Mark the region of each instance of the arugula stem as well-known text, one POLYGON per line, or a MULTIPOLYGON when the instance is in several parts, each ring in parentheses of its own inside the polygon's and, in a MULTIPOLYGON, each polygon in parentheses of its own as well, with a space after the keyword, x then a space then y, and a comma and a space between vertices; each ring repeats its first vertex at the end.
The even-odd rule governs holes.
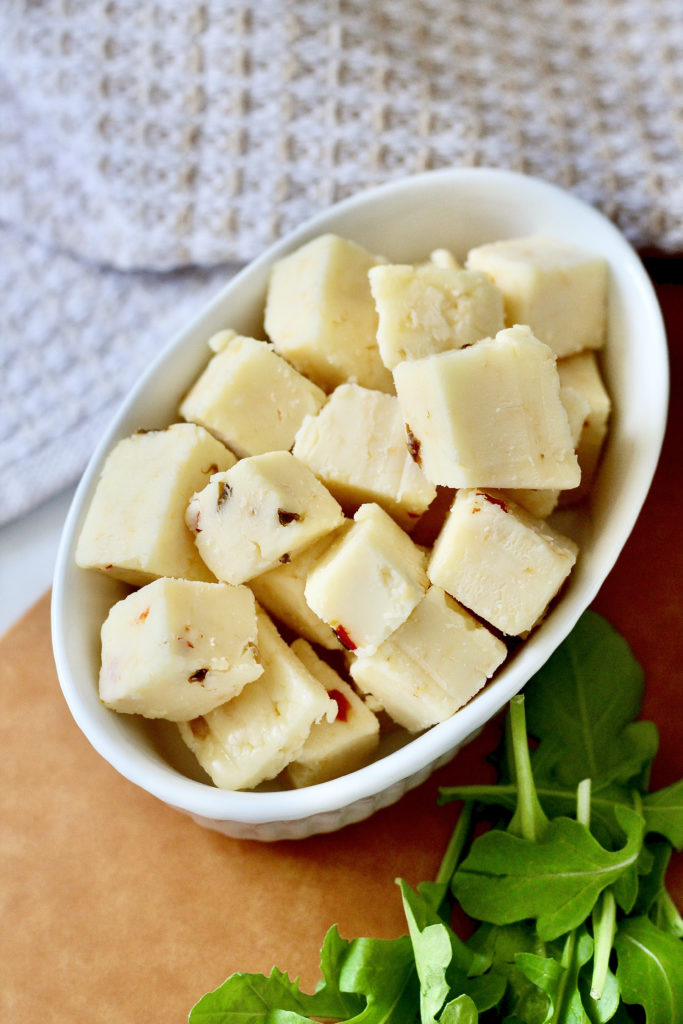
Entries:
POLYGON ((589 829, 590 827, 591 803, 591 788, 592 784, 590 778, 586 778, 580 782, 577 788, 577 809, 576 813, 577 821, 589 829))
POLYGON ((551 1024, 562 1024, 565 1020, 565 1002, 570 974, 575 957, 576 949, 576 930, 572 930, 569 934, 563 952, 561 962, 564 970, 559 980, 558 991, 556 996, 553 1015, 551 1024))
MULTIPOLYGON (((560 1024, 566 1019, 565 1012, 565 1004, 570 979, 575 971, 575 964, 577 937, 577 930, 573 929, 568 936, 562 956, 562 964, 564 971, 560 979, 552 1020, 552 1024, 560 1024)), ((586 778, 578 784, 576 796, 576 819, 588 829, 590 825, 591 793, 591 778, 586 778)))
POLYGON ((531 765, 527 734, 523 695, 517 695, 510 700, 509 711, 516 784, 518 796, 516 811, 508 827, 509 831, 518 834, 527 841, 535 842, 548 823, 548 819, 542 809, 537 796, 531 765))
POLYGON ((605 890, 592 913, 593 935, 594 942, 593 969, 591 982, 590 995, 593 1000, 598 1001, 602 997, 607 976, 608 967, 616 929, 616 904, 614 896, 611 890, 605 890))
POLYGON ((473 801, 465 801, 444 854, 435 879, 436 883, 449 885, 460 859, 469 837, 472 815, 473 801))

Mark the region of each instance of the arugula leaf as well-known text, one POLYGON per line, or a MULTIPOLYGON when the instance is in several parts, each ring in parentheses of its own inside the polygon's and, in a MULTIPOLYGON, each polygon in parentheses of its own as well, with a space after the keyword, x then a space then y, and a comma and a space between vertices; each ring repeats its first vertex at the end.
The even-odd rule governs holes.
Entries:
POLYGON ((593 998, 590 989, 590 970, 584 969, 579 978, 579 988, 585 1010, 592 1024, 604 1024, 614 1018, 618 1011, 621 1001, 619 986, 615 975, 611 970, 607 971, 602 993, 599 999, 593 998))
POLYGON ((626 729, 639 714, 644 686, 643 672, 625 640, 598 613, 586 611, 570 634, 525 688, 528 729, 540 742, 534 766, 537 782, 551 777, 570 789, 588 775, 596 790, 607 780, 626 781, 643 770, 643 760, 654 755, 642 734, 647 731, 651 745, 652 729, 626 729))
POLYGON ((468 855, 454 875, 453 890, 464 909, 470 916, 496 924, 508 924, 528 918, 535 918, 540 939, 553 939, 578 926, 590 913, 601 891, 616 882, 626 871, 635 870, 642 840, 643 821, 640 816, 626 808, 620 808, 628 841, 620 851, 608 851, 599 845, 584 825, 569 818, 557 818, 550 822, 541 841, 533 843, 499 830, 491 830, 474 841, 468 855))
POLYGON ((324 1016, 318 1009, 316 998, 300 992, 297 981, 290 981, 287 975, 274 967, 268 977, 257 974, 238 973, 232 975, 218 988, 202 997, 191 1010, 189 1017, 190 1024, 261 1024, 271 1020, 270 1013, 276 1011, 291 1011, 300 1019, 306 1019, 309 1015, 324 1016))
POLYGON ((481 924, 468 940, 467 945, 481 956, 486 958, 491 966, 491 972, 506 979, 506 988, 502 996, 500 1012, 505 1014, 504 1021, 518 1020, 525 1024, 542 1024, 546 1016, 548 1005, 547 997, 525 977, 516 964, 516 955, 521 951, 545 955, 548 947, 538 937, 531 922, 526 921, 504 926, 495 926, 487 923, 481 924))
POLYGON ((419 996, 419 985, 410 938, 403 936, 392 940, 361 938, 352 941, 340 974, 339 984, 342 991, 364 996, 366 1001, 365 1008, 353 1018, 354 1024, 404 1024, 415 1019, 415 1010, 419 996))
POLYGON ((495 973, 483 975, 490 963, 489 959, 467 946, 418 893, 414 892, 404 881, 399 880, 421 988, 421 1018, 424 1024, 433 1021, 450 993, 468 994, 481 1013, 499 1003, 506 984, 504 977, 495 973))
POLYGON ((631 910, 637 915, 647 914, 658 896, 665 886, 665 878, 671 854, 671 845, 664 840, 648 841, 646 846, 651 858, 649 869, 641 874, 639 878, 638 895, 631 910))
POLYGON ((652 793, 647 794, 643 797, 642 808, 648 831, 659 834, 667 838, 674 848, 680 851, 683 847, 683 778, 669 786, 652 793))
POLYGON ((554 1009, 553 994, 558 985, 563 974, 563 969, 560 962, 551 957, 543 957, 538 955, 522 952, 517 955, 516 959, 517 965, 526 978, 537 988, 541 990, 547 997, 544 1016, 538 1019, 540 1024, 545 1024, 553 1019, 554 1009))
POLYGON ((650 870, 639 879, 639 890, 633 909, 635 915, 648 915, 654 924, 661 930, 668 932, 678 938, 683 938, 683 920, 666 888, 666 875, 672 851, 671 845, 665 840, 649 841, 648 847, 652 858, 650 870))
POLYGON ((641 916, 622 921, 618 927, 615 943, 618 958, 617 977, 624 1002, 641 1004, 645 1009, 647 1024, 679 1024, 683 1019, 683 943, 673 936, 660 930, 646 916, 641 916))
POLYGON ((328 930, 323 943, 320 959, 320 964, 322 977, 315 991, 316 1006, 315 1015, 343 1020, 354 1016, 362 1008, 362 1000, 340 988, 339 981, 343 965, 352 943, 340 937, 336 924, 328 930))
POLYGON ((473 1001, 468 996, 463 994, 452 1000, 445 1006, 440 1020, 441 1024, 477 1024, 478 1018, 478 1013, 477 1008, 473 1001))
POLYGON ((683 918, 679 912, 672 898, 666 890, 662 889, 656 898, 653 910, 650 915, 651 920, 660 929, 667 932, 680 939, 683 939, 683 918))
POLYGON ((527 953, 521 953, 516 957, 519 968, 532 983, 546 994, 550 1002, 543 1024, 560 1020, 578 1024, 591 1024, 584 1008, 578 985, 578 978, 581 967, 588 962, 592 953, 592 940, 583 926, 578 932, 572 932, 566 941, 560 961, 550 957, 542 957, 527 953))
MULTIPOLYGON (((400 881, 404 909, 409 928, 416 968, 420 983, 420 1013, 422 1024, 432 1024, 445 1002, 450 992, 450 986, 446 978, 447 971, 454 957, 454 944, 460 952, 457 942, 452 945, 448 926, 429 911, 427 905, 409 887, 405 882, 400 881)), ((471 958, 473 954, 462 944, 464 955, 471 958)))
POLYGON ((333 926, 326 935, 321 951, 322 978, 314 994, 301 993, 298 981, 291 981, 287 975, 274 967, 268 977, 256 974, 239 973, 231 975, 220 987, 202 997, 189 1014, 189 1024, 229 1024, 233 1021, 243 1024, 256 1024, 270 1019, 269 1014, 276 1011, 286 1011, 301 1019, 320 1017, 343 1020, 354 1017, 364 1006, 363 1000, 340 990, 336 981, 351 944, 339 936, 337 928, 333 926))

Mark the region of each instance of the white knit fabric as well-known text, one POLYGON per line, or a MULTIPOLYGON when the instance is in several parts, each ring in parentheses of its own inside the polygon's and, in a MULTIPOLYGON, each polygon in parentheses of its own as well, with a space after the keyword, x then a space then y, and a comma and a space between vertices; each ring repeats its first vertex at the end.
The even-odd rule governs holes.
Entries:
POLYGON ((680 0, 266 0, 248 4, 237 0, 96 0, 10 0, 0 8, 0 265, 1 311, 0 523, 75 478, 116 402, 157 347, 228 274, 302 219, 359 189, 430 167, 487 165, 516 169, 556 182, 606 212, 636 246, 683 252, 683 5, 680 0))

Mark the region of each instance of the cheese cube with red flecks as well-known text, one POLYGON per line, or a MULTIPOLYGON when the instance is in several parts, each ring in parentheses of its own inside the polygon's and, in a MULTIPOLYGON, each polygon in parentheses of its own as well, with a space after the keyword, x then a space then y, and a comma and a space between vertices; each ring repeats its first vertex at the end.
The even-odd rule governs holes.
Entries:
POLYGON ((248 588, 224 584, 161 578, 136 591, 114 605, 102 627, 102 658, 99 684, 101 700, 109 707, 119 712, 177 721, 183 721, 208 712, 237 695, 245 685, 258 678, 264 672, 257 659, 257 634, 255 600, 248 588))

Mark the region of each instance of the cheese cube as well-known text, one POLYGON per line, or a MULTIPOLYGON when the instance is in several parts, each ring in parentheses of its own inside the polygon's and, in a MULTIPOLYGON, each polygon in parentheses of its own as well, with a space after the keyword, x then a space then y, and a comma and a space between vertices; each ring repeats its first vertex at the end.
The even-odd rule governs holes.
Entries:
POLYGON ((203 428, 192 424, 175 424, 163 430, 138 433, 119 442, 107 457, 78 541, 75 561, 80 567, 98 569, 127 583, 139 585, 164 576, 210 581, 216 580, 199 556, 184 520, 186 506, 193 493, 204 486, 212 474, 230 468, 236 461, 234 455, 203 428))
POLYGON ((377 340, 381 357, 386 366, 392 370, 400 361, 420 358, 433 353, 460 348, 495 334, 505 326, 502 294, 485 273, 430 264, 418 266, 400 265, 381 265, 371 268, 368 275, 378 314, 377 340))
POLYGON ((411 731, 419 731, 450 717, 479 691, 506 657, 507 647, 439 587, 432 586, 408 618, 372 655, 355 658, 349 671, 360 690, 372 694, 398 724, 411 731))
POLYGON ((305 584, 309 573, 342 532, 352 526, 350 521, 299 552, 286 558, 274 568, 251 579, 248 584, 258 601, 271 615, 300 636, 331 650, 340 649, 341 645, 331 627, 317 616, 305 600, 305 584))
POLYGON ((238 696, 207 714, 179 724, 180 735, 217 787, 230 790, 248 789, 275 777, 293 760, 299 756, 314 724, 325 718, 332 722, 337 713, 337 705, 327 694, 324 686, 310 673, 282 639, 266 614, 260 608, 257 612, 259 657, 264 670, 259 679, 245 687, 238 696))
POLYGON ((554 355, 548 347, 536 339, 526 326, 501 330, 494 339, 481 340, 468 348, 446 352, 399 364, 394 371, 397 394, 408 433, 410 451, 433 483, 454 487, 481 486, 485 487, 570 488, 579 485, 580 472, 571 436, 567 414, 560 397, 560 383, 554 355))
POLYGON ((237 335, 233 332, 227 343, 210 361, 181 404, 180 413, 184 419, 202 425, 241 457, 277 450, 291 450, 297 430, 306 415, 315 414, 325 401, 325 393, 281 358, 267 342, 237 335))
POLYGON ((444 248, 438 248, 430 253, 429 262, 435 266, 440 267, 445 267, 457 269, 462 269, 462 268, 451 251, 444 248))
POLYGON ((604 344, 606 329, 607 288, 607 265, 605 260, 572 245, 541 236, 532 236, 487 244, 469 251, 466 263, 467 268, 487 272, 503 293, 507 326, 527 324, 539 339, 551 347, 557 356, 565 356, 589 348, 598 348, 604 344))
POLYGON ((324 685, 330 698, 337 704, 337 717, 331 722, 324 720, 314 725, 298 757, 287 766, 286 773, 289 782, 296 788, 324 782, 356 770, 368 762, 379 744, 379 723, 377 718, 348 684, 327 664, 320 659, 306 641, 297 638, 291 645, 292 650, 312 675, 324 685))
POLYGON ((408 452, 401 410, 394 396, 352 384, 337 387, 318 415, 306 418, 297 434, 292 453, 307 465, 339 501, 347 514, 353 514, 362 503, 377 502, 405 529, 410 529, 436 496, 436 488, 426 478, 408 452))
POLYGON ((603 382, 595 353, 588 351, 558 361, 558 371, 563 389, 571 390, 581 396, 587 407, 576 442, 578 460, 581 468, 581 484, 576 490, 563 496, 563 502, 582 498, 589 491, 594 479, 607 432, 611 408, 611 401, 603 382))
POLYGON ((309 469, 289 452, 273 452, 242 459, 226 472, 215 474, 203 490, 194 494, 187 507, 186 522, 193 533, 201 557, 219 579, 236 585, 278 565, 285 556, 290 556, 341 525, 344 517, 340 506, 309 469))
POLYGON ((426 591, 425 553, 413 543, 405 532, 377 504, 365 504, 355 513, 353 525, 331 547, 308 576, 305 587, 305 598, 315 613, 332 627, 341 643, 349 650, 371 652, 405 620, 426 591))
POLYGON ((238 694, 244 686, 259 677, 263 670, 257 661, 257 634, 255 600, 248 588, 223 584, 163 578, 148 584, 114 605, 102 627, 102 660, 99 684, 101 700, 117 712, 181 721, 206 713, 238 694))
POLYGON ((457 493, 449 516, 434 546, 428 568, 429 578, 475 614, 506 635, 521 635, 529 631, 539 620, 569 574, 576 560, 577 548, 573 542, 502 495, 474 489, 462 489, 457 493))
POLYGON ((367 277, 368 270, 383 260, 354 243, 330 233, 315 239, 276 263, 271 272, 265 310, 265 329, 276 350, 304 374, 328 391, 349 380, 370 388, 393 392, 391 374, 382 363, 376 341, 377 317, 367 277))
MULTIPOLYGON (((547 518, 557 506, 559 498, 562 493, 560 489, 512 489, 506 492, 511 499, 538 518, 547 518)), ((582 395, 572 387, 566 386, 560 386, 560 397, 567 414, 570 427, 570 431, 575 451, 579 441, 589 409, 588 403, 582 395)), ((579 490, 583 490, 583 470, 580 487, 565 493, 573 495, 579 490)))

